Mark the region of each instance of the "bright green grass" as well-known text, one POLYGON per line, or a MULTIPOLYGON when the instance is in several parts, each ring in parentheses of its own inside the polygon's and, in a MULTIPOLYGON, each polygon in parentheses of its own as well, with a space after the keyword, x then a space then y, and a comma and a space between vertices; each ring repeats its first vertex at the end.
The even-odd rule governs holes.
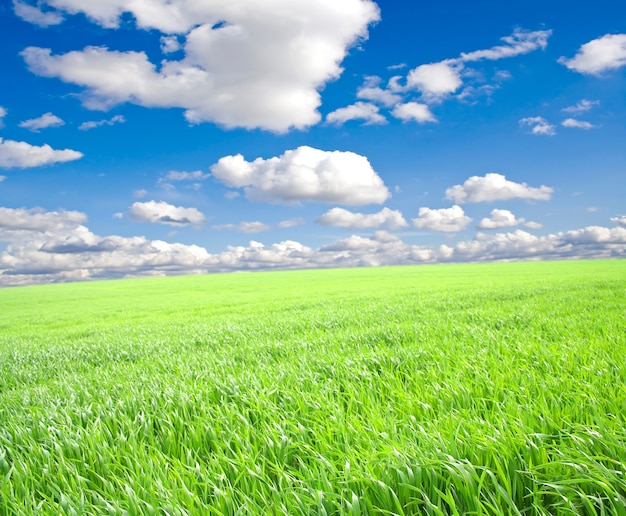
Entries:
POLYGON ((626 515, 626 261, 588 261, 509 264, 459 265, 240 274, 114 281, 0 290, 0 515, 369 514, 551 514, 626 515))

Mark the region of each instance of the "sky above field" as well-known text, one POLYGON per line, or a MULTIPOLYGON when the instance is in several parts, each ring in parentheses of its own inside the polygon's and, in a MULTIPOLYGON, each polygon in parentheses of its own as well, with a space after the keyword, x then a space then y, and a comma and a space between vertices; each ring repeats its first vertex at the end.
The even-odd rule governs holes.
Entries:
POLYGON ((508 260, 626 257, 626 3, 614 0, 583 1, 487 1, 411 2, 355 0, 98 0, 17 0, 0 4, 0 286, 118 277, 286 268, 333 267, 508 260))

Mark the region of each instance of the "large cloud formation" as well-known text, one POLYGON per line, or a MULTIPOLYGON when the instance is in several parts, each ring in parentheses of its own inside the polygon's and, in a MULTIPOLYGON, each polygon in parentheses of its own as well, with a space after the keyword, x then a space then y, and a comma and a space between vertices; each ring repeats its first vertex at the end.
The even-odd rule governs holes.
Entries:
POLYGON ((267 159, 258 158, 251 162, 246 161, 241 154, 227 156, 222 158, 210 169, 215 178, 231 188, 243 188, 247 197, 251 200, 278 203, 295 203, 301 201, 315 201, 351 205, 380 204, 390 197, 389 191, 378 174, 374 171, 366 157, 351 152, 333 151, 324 151, 306 146, 302 146, 294 150, 289 150, 280 156, 267 159))
MULTIPOLYGON (((28 47, 21 53, 31 71, 42 76, 53 77, 85 87, 83 101, 86 107, 100 109, 127 102, 149 107, 179 107, 184 109, 186 118, 190 123, 214 122, 227 127, 261 128, 279 132, 311 126, 319 121, 320 87, 342 74, 341 63, 350 47, 367 36, 368 25, 379 19, 378 6, 370 0, 312 0, 304 2, 285 0, 222 2, 199 2, 187 0, 129 2, 125 0, 101 0, 95 3, 72 0, 49 0, 44 3, 64 14, 83 13, 96 23, 109 28, 117 27, 124 13, 130 13, 135 19, 137 27, 166 34, 164 49, 168 52, 176 48, 180 37, 185 57, 179 60, 163 60, 160 65, 153 64, 144 51, 116 51, 103 47, 90 47, 58 55, 46 48, 28 47)), ((37 22, 31 11, 20 8, 15 11, 29 21, 37 22)))
POLYGON ((240 270, 283 269, 461 262, 579 258, 626 258, 626 227, 610 228, 595 226, 538 237, 520 229, 511 233, 479 234, 473 239, 459 242, 454 245, 424 246, 406 244, 399 237, 380 230, 368 237, 353 235, 314 249, 292 240, 269 244, 252 241, 246 246, 229 246, 222 252, 212 254, 202 247, 148 239, 144 237, 98 236, 85 227, 86 216, 79 212, 0 208, 0 241, 8 243, 7 249, 0 254, 0 286, 107 278, 221 272, 240 270))

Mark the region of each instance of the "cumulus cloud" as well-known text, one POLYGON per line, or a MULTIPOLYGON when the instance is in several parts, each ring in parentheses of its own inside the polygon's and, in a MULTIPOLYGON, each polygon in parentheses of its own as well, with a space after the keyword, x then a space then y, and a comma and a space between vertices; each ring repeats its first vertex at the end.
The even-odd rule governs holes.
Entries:
POLYGON ((539 135, 545 135, 552 136, 556 134, 555 127, 542 117, 538 116, 534 117, 529 117, 523 118, 518 121, 521 126, 526 126, 530 127, 532 134, 539 135))
POLYGON ((327 114, 326 119, 327 122, 333 124, 340 125, 350 120, 365 120, 365 125, 384 124, 388 121, 384 116, 379 113, 379 108, 373 104, 362 102, 357 102, 354 104, 341 108, 339 108, 327 114))
POLYGON ((129 210, 129 215, 131 219, 140 222, 146 222, 163 224, 175 226, 199 225, 205 221, 205 217, 200 211, 195 208, 189 208, 173 206, 163 201, 158 202, 154 201, 138 202, 133 203, 129 210))
POLYGON ((57 163, 73 161, 83 157, 83 153, 70 149, 56 150, 46 144, 39 146, 35 146, 24 142, 9 140, 0 139, 0 168, 26 168, 35 167, 57 163))
POLYGON ((357 91, 357 98, 364 99, 379 103, 385 106, 389 107, 401 102, 402 98, 400 95, 388 89, 384 89, 380 87, 381 78, 374 76, 368 76, 363 85, 357 91))
POLYGON ((215 225, 211 226, 211 229, 219 231, 224 230, 232 230, 244 233, 258 233, 268 231, 272 228, 268 225, 259 221, 245 221, 238 224, 227 224, 215 225))
POLYGON ((564 65, 571 70, 584 74, 600 75, 604 72, 620 68, 626 65, 626 34, 608 34, 582 45, 575 56, 569 59, 565 57, 559 58, 558 62, 564 65))
POLYGON ((579 114, 591 110, 594 106, 599 105, 599 101, 592 101, 585 99, 583 99, 576 104, 562 109, 562 111, 567 113, 574 114, 579 114))
POLYGON ((114 125, 118 123, 125 123, 126 121, 125 117, 121 115, 116 115, 112 117, 113 118, 97 121, 90 121, 84 122, 79 126, 79 130, 88 130, 102 126, 106 125, 110 126, 114 125))
POLYGON ((254 201, 264 201, 278 203, 294 203, 302 201, 313 201, 351 205, 380 204, 389 198, 390 193, 379 176, 373 169, 366 157, 351 152, 333 151, 324 151, 305 146, 292 150, 288 150, 283 155, 267 159, 258 158, 251 162, 246 161, 241 154, 221 158, 211 169, 213 176, 219 181, 232 188, 243 188, 247 198, 254 201))
MULTIPOLYGON (((165 60, 158 65, 151 62, 145 52, 120 52, 101 47, 90 47, 55 56, 49 48, 28 47, 21 53, 31 71, 42 76, 53 77, 84 87, 83 102, 87 108, 100 109, 127 102, 149 107, 178 107, 185 110, 185 117, 190 123, 213 122, 226 127, 260 128, 278 132, 309 127, 319 121, 320 89, 328 82, 337 78, 342 72, 341 63, 350 47, 367 36, 368 25, 379 19, 379 8, 370 0, 345 0, 341 2, 278 0, 270 3, 247 0, 239 2, 195 2, 186 0, 129 2, 122 0, 103 2, 77 2, 73 0, 48 0, 47 4, 70 13, 82 12, 104 27, 117 27, 124 12, 133 15, 138 28, 155 29, 167 36, 184 34, 184 57, 179 60, 165 60)), ((172 50, 172 40, 168 38, 165 50, 172 50)))
POLYGON ((212 254, 202 247, 147 239, 143 237, 98 236, 85 227, 86 216, 79 212, 0 208, 0 241, 10 244, 0 255, 0 282, 1 286, 124 277, 205 273, 241 270, 298 269, 317 267, 345 267, 450 262, 497 261, 578 258, 626 258, 626 227, 607 228, 594 226, 538 237, 521 230, 510 233, 478 234, 476 238, 453 245, 425 246, 410 245, 386 231, 377 231, 369 237, 353 235, 314 249, 292 240, 269 244, 252 241, 246 246, 229 246, 222 252, 212 254))
POLYGON ((398 104, 393 110, 391 115, 404 121, 414 121, 418 123, 437 122, 437 120, 431 112, 427 105, 415 102, 410 102, 402 104, 398 104))
POLYGON ((624 228, 626 228, 626 216, 620 216, 618 217, 614 217, 610 219, 613 223, 624 228))
POLYGON ((37 118, 27 120, 20 123, 19 126, 20 127, 28 129, 33 132, 38 132, 42 129, 52 127, 58 127, 63 125, 66 123, 64 121, 55 115, 50 112, 48 112, 37 118))
POLYGON ((572 118, 568 118, 561 122, 562 127, 583 129, 587 130, 596 127, 588 121, 582 121, 572 118))
POLYGON ((444 96, 455 92, 462 84, 460 73, 461 67, 459 64, 449 61, 421 65, 410 71, 407 77, 407 88, 419 90, 427 100, 435 100, 444 96))
POLYGON ((531 187, 524 183, 517 183, 507 180, 505 176, 497 173, 488 173, 484 176, 473 176, 466 180, 463 185, 455 185, 447 189, 445 193, 446 198, 460 204, 465 203, 490 202, 498 200, 507 200, 517 198, 521 199, 540 200, 550 200, 554 189, 543 185, 539 187, 531 187))
POLYGON ((177 36, 173 35, 174 36, 162 36, 160 39, 162 53, 173 53, 181 50, 182 46, 179 41, 177 36))
POLYGON ((402 214, 397 210, 392 210, 388 208, 383 208, 380 212, 369 214, 355 213, 339 207, 335 207, 330 210, 316 219, 316 222, 323 225, 352 229, 377 228, 397 229, 408 225, 402 214))
POLYGON ((502 38, 505 44, 471 52, 461 53, 459 57, 444 60, 439 62, 421 65, 410 71, 406 79, 406 89, 420 90, 425 101, 436 102, 457 91, 463 85, 463 75, 472 76, 471 70, 467 71, 466 64, 483 60, 499 60, 529 53, 539 49, 545 49, 552 30, 536 31, 527 31, 520 29, 516 29, 513 34, 502 38))
POLYGON ((19 0, 13 0, 14 11, 17 16, 30 23, 43 27, 61 24, 64 18, 61 13, 57 11, 44 11, 39 7, 32 6, 19 0))
POLYGON ((438 209, 432 209, 424 207, 420 208, 418 213, 418 217, 412 220, 413 224, 416 228, 434 231, 449 232, 457 232, 465 229, 472 219, 466 215, 460 206, 455 205, 450 208, 438 209))
POLYGON ((525 222, 525 219, 516 217, 511 211, 502 209, 495 209, 490 212, 490 217, 481 219, 477 226, 478 229, 499 229, 507 227, 511 227, 519 225, 525 222))

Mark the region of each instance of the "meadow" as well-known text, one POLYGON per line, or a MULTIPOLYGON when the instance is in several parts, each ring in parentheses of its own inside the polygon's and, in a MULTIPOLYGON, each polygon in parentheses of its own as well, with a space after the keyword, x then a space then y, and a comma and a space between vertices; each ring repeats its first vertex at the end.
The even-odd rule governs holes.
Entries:
POLYGON ((439 515, 626 515, 626 260, 455 265, 271 272, 122 280, 0 289, 0 515, 260 515, 264 514, 439 515))

